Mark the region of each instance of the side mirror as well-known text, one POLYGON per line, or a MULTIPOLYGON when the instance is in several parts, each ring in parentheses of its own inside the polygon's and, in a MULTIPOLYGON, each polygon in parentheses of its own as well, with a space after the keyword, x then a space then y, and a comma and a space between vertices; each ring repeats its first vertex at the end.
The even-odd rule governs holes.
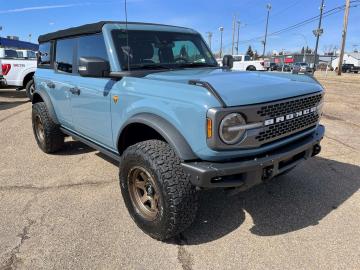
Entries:
POLYGON ((78 71, 81 76, 88 77, 104 77, 109 75, 110 71, 110 66, 109 62, 101 58, 93 57, 80 57, 79 62, 78 71))
POLYGON ((231 69, 233 66, 234 59, 232 55, 225 55, 223 58, 223 67, 226 68, 231 69))

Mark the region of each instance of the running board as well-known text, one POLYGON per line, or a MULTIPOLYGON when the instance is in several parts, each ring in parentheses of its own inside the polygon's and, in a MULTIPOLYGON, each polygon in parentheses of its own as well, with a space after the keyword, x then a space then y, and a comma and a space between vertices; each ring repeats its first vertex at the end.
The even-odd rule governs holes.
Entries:
POLYGON ((114 160, 119 161, 120 161, 120 155, 117 153, 107 149, 83 137, 82 136, 67 129, 62 127, 60 127, 60 129, 63 133, 72 137, 74 138, 72 139, 79 141, 96 150, 97 150, 102 153, 114 160))

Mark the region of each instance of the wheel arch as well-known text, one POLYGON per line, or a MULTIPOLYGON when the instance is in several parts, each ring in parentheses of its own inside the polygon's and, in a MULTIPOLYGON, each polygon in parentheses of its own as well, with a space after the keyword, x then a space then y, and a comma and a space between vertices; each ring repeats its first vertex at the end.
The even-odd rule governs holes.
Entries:
POLYGON ((23 79, 23 87, 26 87, 26 84, 31 80, 32 80, 35 73, 34 71, 32 72, 31 72, 25 75, 25 77, 23 79))
POLYGON ((55 124, 60 124, 57 117, 54 107, 49 96, 46 92, 42 91, 39 91, 35 90, 33 97, 32 104, 34 104, 40 102, 44 102, 47 108, 49 115, 55 124))
POLYGON ((126 121, 118 135, 117 140, 117 149, 121 155, 125 150, 129 146, 144 140, 141 138, 145 138, 145 140, 152 139, 158 139, 163 140, 168 143, 175 151, 182 160, 194 160, 199 159, 192 150, 190 146, 186 140, 183 136, 173 125, 163 118, 157 115, 149 113, 142 113, 134 116, 127 121, 126 121), (144 132, 149 132, 145 136, 139 136, 139 132, 144 135, 144 132))

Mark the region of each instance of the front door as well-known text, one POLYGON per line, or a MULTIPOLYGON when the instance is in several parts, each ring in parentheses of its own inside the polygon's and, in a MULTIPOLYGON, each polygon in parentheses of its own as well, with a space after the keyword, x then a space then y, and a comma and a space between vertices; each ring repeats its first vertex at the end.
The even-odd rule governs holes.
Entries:
MULTIPOLYGON (((102 145, 110 148, 113 147, 112 130, 110 108, 111 97, 110 93, 111 89, 111 79, 107 78, 96 78, 82 77, 77 74, 74 80, 74 87, 72 90, 71 105, 75 131, 88 138, 102 145)), ((104 40, 102 34, 95 34, 91 35, 77 37, 76 46, 75 68, 78 69, 78 65, 80 57, 96 57, 108 60, 108 57, 104 40)))

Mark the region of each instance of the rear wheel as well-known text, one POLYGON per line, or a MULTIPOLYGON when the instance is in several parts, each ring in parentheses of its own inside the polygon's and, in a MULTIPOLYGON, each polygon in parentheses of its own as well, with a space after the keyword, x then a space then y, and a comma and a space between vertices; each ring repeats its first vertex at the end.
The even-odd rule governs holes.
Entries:
POLYGON ((32 112, 32 122, 33 132, 37 143, 43 152, 47 153, 51 153, 55 152, 59 150, 63 147, 64 143, 64 135, 59 128, 59 126, 54 123, 48 113, 48 111, 44 102, 40 102, 33 105, 32 112))
POLYGON ((193 221, 196 215, 197 209, 197 193, 194 186, 192 186, 187 176, 184 172, 181 166, 181 162, 174 151, 167 143, 157 140, 149 140, 130 146, 123 154, 120 163, 120 183, 122 195, 128 210, 132 218, 135 222, 145 233, 158 240, 164 240, 177 235, 187 228, 193 221))
POLYGON ((34 80, 33 79, 29 81, 26 85, 26 94, 27 96, 30 100, 31 102, 33 99, 33 97, 35 90, 34 80))
POLYGON ((248 66, 246 70, 249 71, 256 71, 256 67, 251 65, 252 66, 248 66))

